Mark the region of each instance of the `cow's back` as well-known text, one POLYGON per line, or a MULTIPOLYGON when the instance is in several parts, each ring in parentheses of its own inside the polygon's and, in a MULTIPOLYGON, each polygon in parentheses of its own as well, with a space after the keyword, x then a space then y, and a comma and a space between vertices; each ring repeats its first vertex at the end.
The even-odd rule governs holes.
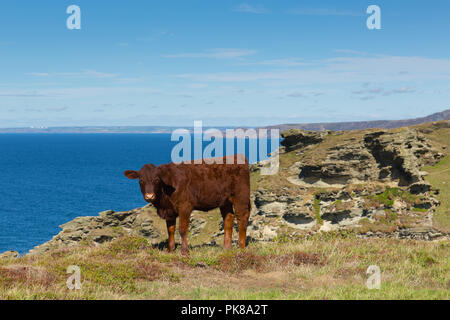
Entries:
POLYGON ((250 197, 250 182, 248 161, 245 156, 237 155, 232 159, 224 157, 222 164, 216 163, 209 164, 211 159, 203 160, 203 164, 180 164, 180 169, 182 168, 187 177, 188 184, 186 188, 192 196, 195 202, 194 206, 196 210, 202 210, 207 211, 224 205, 227 201, 236 199, 237 197, 245 199, 250 197), (238 160, 243 163, 239 165, 238 160))

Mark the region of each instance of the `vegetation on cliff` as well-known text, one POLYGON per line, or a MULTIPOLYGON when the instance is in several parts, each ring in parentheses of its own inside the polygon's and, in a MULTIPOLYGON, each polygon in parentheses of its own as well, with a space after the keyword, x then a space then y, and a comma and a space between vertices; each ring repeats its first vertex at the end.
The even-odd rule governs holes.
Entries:
POLYGON ((81 242, 78 246, 56 249, 40 255, 30 255, 17 259, 0 260, 0 299, 448 299, 450 284, 450 247, 448 242, 428 242, 412 240, 380 239, 359 240, 353 233, 329 233, 312 236, 296 241, 287 241, 283 239, 269 243, 254 243, 244 250, 223 251, 219 246, 200 246, 192 249, 190 257, 183 257, 178 254, 170 254, 153 247, 145 238, 126 236, 99 246, 87 241, 81 242), (70 275, 65 272, 70 265, 78 265, 81 271, 81 290, 69 290, 65 283, 70 275), (372 264, 381 268, 381 289, 369 290, 366 285, 368 277, 366 270, 372 264))
POLYGON ((154 299, 302 299, 306 298, 329 299, 430 299, 448 299, 450 290, 450 241, 450 155, 450 120, 412 127, 385 131, 375 130, 340 132, 307 132, 293 130, 285 133, 285 146, 280 155, 280 172, 273 176, 260 176, 259 169, 262 164, 253 166, 251 175, 253 207, 248 233, 250 243, 248 249, 222 252, 223 228, 220 214, 216 211, 205 213, 194 212, 191 222, 190 237, 193 247, 189 258, 164 253, 166 230, 164 221, 158 218, 151 206, 124 212, 105 211, 96 217, 80 217, 63 225, 60 233, 22 258, 11 252, 0 256, 0 299, 126 299, 131 298, 154 299), (72 292, 66 285, 68 265, 79 265, 84 288, 72 292), (382 273, 381 290, 370 290, 365 286, 369 265, 378 265, 382 273))

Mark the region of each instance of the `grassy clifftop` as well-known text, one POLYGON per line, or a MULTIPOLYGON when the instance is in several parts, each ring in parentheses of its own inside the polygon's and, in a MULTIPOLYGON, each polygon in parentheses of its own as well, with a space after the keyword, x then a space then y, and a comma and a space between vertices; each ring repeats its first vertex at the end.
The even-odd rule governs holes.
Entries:
POLYGON ((450 219, 448 190, 449 176, 450 120, 417 126, 388 130, 379 130, 375 129, 344 132, 323 131, 319 132, 311 132, 294 129, 284 132, 283 148, 280 155, 280 169, 278 175, 262 176, 256 169, 252 176, 252 186, 255 197, 255 204, 258 214, 255 218, 261 217, 266 226, 277 233, 286 233, 290 235, 321 231, 340 230, 353 230, 365 236, 388 236, 430 239, 439 234, 448 234, 450 219))
POLYGON ((370 239, 363 241, 350 234, 346 236, 333 234, 309 237, 295 242, 274 242, 267 244, 252 244, 247 249, 224 252, 218 247, 195 247, 188 258, 166 253, 150 246, 147 240, 137 237, 124 237, 99 247, 85 242, 73 248, 63 248, 37 256, 31 256, 10 260, 0 260, 0 299, 448 299, 450 287, 450 246, 448 242, 432 242, 386 239, 370 239), (66 270, 69 265, 78 265, 81 270, 82 290, 69 290, 66 285, 67 277, 66 270), (367 276, 366 271, 371 264, 381 268, 381 290, 369 290, 366 286, 367 276))
POLYGON ((440 191, 437 197, 440 202, 440 206, 437 208, 433 218, 433 224, 438 228, 447 232, 450 232, 450 121, 443 121, 435 123, 418 126, 418 128, 431 142, 435 148, 436 148, 447 155, 437 164, 433 166, 426 166, 422 169, 429 173, 425 179, 435 188, 440 191))
POLYGON ((166 236, 164 223, 150 207, 124 212, 105 211, 97 217, 82 217, 63 225, 63 231, 52 240, 24 257, 0 258, 0 299, 450 299, 450 205, 449 201, 450 165, 450 121, 444 121, 403 129, 390 130, 383 133, 377 130, 314 133, 312 141, 309 133, 297 133, 290 148, 280 155, 280 172, 274 176, 261 176, 256 165, 251 175, 254 205, 249 232, 250 243, 247 249, 224 252, 221 247, 223 234, 220 215, 217 211, 202 214, 194 211, 190 232, 190 242, 193 246, 190 257, 181 257, 178 252, 169 254, 162 250, 166 236), (67 289, 67 268, 72 264, 81 268, 82 290, 67 289), (381 290, 370 290, 366 287, 367 267, 377 265, 381 270, 381 290))

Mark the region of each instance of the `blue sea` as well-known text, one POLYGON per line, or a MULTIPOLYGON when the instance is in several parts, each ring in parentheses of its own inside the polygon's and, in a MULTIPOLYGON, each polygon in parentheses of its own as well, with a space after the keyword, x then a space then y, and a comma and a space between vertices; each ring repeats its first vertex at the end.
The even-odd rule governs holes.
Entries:
POLYGON ((0 134, 0 253, 9 250, 15 250, 23 254, 36 246, 49 240, 60 231, 59 226, 79 216, 96 216, 98 212, 111 209, 117 211, 130 210, 145 205, 136 182, 123 177, 123 171, 128 169, 139 170, 143 164, 150 163, 157 165, 171 162, 171 150, 178 142, 172 142, 170 134, 0 134))

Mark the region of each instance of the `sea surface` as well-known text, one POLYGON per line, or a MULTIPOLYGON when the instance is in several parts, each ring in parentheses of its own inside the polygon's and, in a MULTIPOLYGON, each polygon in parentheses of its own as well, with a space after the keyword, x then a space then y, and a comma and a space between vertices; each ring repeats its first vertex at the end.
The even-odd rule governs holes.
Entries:
MULTIPOLYGON (((137 182, 124 177, 123 172, 128 169, 139 170, 143 164, 150 163, 157 165, 171 162, 171 150, 179 142, 172 142, 170 134, 0 134, 0 253, 9 250, 16 250, 23 255, 34 247, 49 240, 60 231, 59 226, 79 216, 94 216, 102 211, 111 209, 117 211, 129 210, 146 205, 142 198, 137 182)), ((209 142, 204 142, 204 148, 209 142)))

